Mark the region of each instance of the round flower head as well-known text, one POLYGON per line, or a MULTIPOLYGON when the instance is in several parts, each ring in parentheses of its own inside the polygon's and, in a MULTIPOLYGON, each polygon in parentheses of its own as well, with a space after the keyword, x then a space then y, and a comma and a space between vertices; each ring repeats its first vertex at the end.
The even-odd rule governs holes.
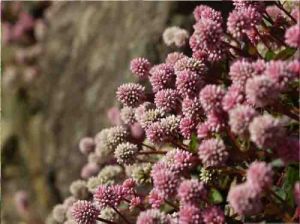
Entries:
POLYGON ((131 125, 130 124, 129 130, 130 128, 130 135, 132 139, 136 142, 140 142, 144 140, 145 138, 145 134, 144 130, 138 122, 136 122, 131 125))
POLYGON ((120 114, 122 121, 126 124, 133 124, 135 121, 135 112, 134 108, 125 106, 121 109, 120 114))
POLYGON ((198 93, 199 91, 202 87, 204 83, 202 78, 196 73, 191 71, 184 70, 177 75, 176 80, 176 87, 180 95, 184 97, 195 97, 198 93))
POLYGON ((197 136, 200 140, 201 139, 205 138, 209 136, 211 132, 210 133, 210 128, 208 123, 206 122, 202 122, 204 123, 199 123, 197 127, 197 136))
POLYGON ((197 205, 204 199, 206 199, 208 193, 203 183, 195 179, 190 179, 192 180, 185 180, 182 182, 181 183, 178 189, 178 195, 181 204, 192 204, 197 205))
POLYGON ((209 50, 211 49, 215 49, 216 46, 220 45, 221 38, 223 34, 223 31, 221 23, 208 19, 201 19, 193 26, 195 30, 195 35, 197 35, 197 38, 199 42, 202 46, 202 48, 209 50))
POLYGON ((164 112, 162 110, 158 109, 150 109, 146 111, 141 116, 139 122, 143 129, 148 129, 149 126, 155 122, 159 121, 160 120, 164 117, 164 112))
POLYGON ((161 123, 157 121, 149 125, 146 130, 146 136, 149 141, 155 144, 159 144, 163 143, 166 139, 165 129, 164 128, 161 123))
POLYGON ((220 208, 216 206, 212 206, 207 208, 202 212, 202 214, 203 220, 205 224, 225 224, 225 217, 224 213, 221 208, 220 208))
POLYGON ((234 210, 236 212, 241 216, 254 215, 258 213, 262 210, 262 203, 260 199, 257 195, 253 193, 253 191, 247 183, 245 183, 230 188, 228 195, 228 200, 230 205, 234 210))
POLYGON ((137 219, 137 224, 170 224, 170 222, 168 218, 165 214, 161 212, 157 209, 147 209, 149 210, 142 211, 139 215, 137 219))
POLYGON ((118 145, 116 149, 114 154, 116 158, 118 163, 123 164, 130 164, 134 163, 134 160, 136 155, 138 151, 138 149, 137 145, 127 142, 126 143, 122 143, 118 145))
POLYGON ((245 89, 247 101, 251 104, 257 107, 263 107, 269 105, 274 102, 274 101, 278 96, 279 92, 278 89, 275 84, 269 77, 265 76, 258 76, 247 80, 246 86, 246 89, 245 89))
POLYGON ((294 195, 295 201, 298 207, 300 207, 300 181, 297 181, 294 186, 294 195))
POLYGON ((193 205, 185 204, 184 206, 180 207, 179 216, 179 224, 202 224, 203 222, 201 211, 199 208, 193 205))
POLYGON ((192 135, 192 132, 193 134, 196 130, 196 126, 198 124, 193 119, 186 117, 185 117, 181 119, 180 124, 179 126, 181 135, 186 139, 190 139, 192 135))
POLYGON ((109 206, 110 207, 117 207, 121 202, 124 192, 123 187, 119 185, 105 186, 107 185, 100 185, 94 193, 93 198, 96 203, 102 208, 109 206))
POLYGON ((161 65, 154 66, 150 71, 151 76, 150 77, 150 83, 152 86, 153 92, 156 92, 162 89, 169 88, 173 88, 175 83, 175 75, 173 65, 167 64, 159 64, 161 65))
POLYGON ((155 95, 155 103, 157 107, 158 108, 166 112, 178 111, 180 104, 180 97, 177 91, 172 89, 165 89, 158 91, 155 95))
POLYGON ((57 204, 59 205, 54 206, 53 211, 52 210, 53 217, 57 222, 61 223, 65 221, 66 217, 67 207, 62 204, 57 204))
POLYGON ((153 185, 156 190, 157 188, 157 192, 163 196, 164 198, 168 198, 174 195, 175 194, 180 180, 178 176, 173 172, 170 170, 166 168, 162 168, 160 169, 153 169, 151 173, 151 176, 153 180, 153 185))
POLYGON ((97 177, 98 179, 98 183, 97 187, 102 184, 103 185, 110 185, 115 184, 121 180, 123 179, 124 174, 122 169, 121 166, 117 165, 107 165, 102 168, 97 177))
POLYGON ((289 82, 293 80, 295 76, 293 72, 289 71, 288 66, 288 64, 283 61, 272 61, 268 63, 266 67, 265 74, 267 76, 273 81, 275 86, 282 90, 286 89, 288 86, 289 82))
POLYGON ((242 39, 247 33, 250 30, 256 25, 260 23, 262 19, 262 16, 260 12, 254 7, 247 7, 236 10, 238 9, 233 10, 229 15, 227 21, 227 29, 230 34, 234 37, 238 39, 242 39))
POLYGON ((202 141, 202 142, 198 149, 198 154, 200 159, 205 167, 217 166, 224 165, 228 157, 228 153, 222 140, 218 139, 210 139, 202 141))
POLYGON ((108 133, 107 136, 107 140, 108 144, 111 149, 115 149, 119 144, 125 142, 129 137, 129 132, 126 127, 122 126, 117 126, 110 128, 108 133))
POLYGON ((173 27, 168 27, 163 33, 163 37, 164 43, 168 46, 170 46, 174 44, 178 47, 181 47, 185 45, 186 40, 189 36, 188 32, 187 31, 176 26, 171 26, 173 27))
POLYGON ((271 148, 276 147, 279 142, 285 137, 286 133, 286 132, 283 121, 277 118, 275 118, 268 114, 263 114, 265 115, 258 116, 253 119, 249 126, 250 137, 251 141, 255 143, 258 147, 268 149, 266 148, 271 148))
POLYGON ((233 109, 229 111, 229 124, 232 132, 238 135, 243 135, 247 133, 248 131, 248 127, 253 118, 257 115, 256 111, 251 107, 247 105, 238 105, 233 109))
POLYGON ((287 68, 288 72, 292 73, 294 77, 294 79, 299 79, 300 77, 300 60, 297 59, 290 61, 288 64, 287 68))
POLYGON ((285 22, 284 14, 282 10, 280 10, 277 6, 273 5, 269 5, 271 6, 267 6, 266 9, 267 14, 269 15, 276 25, 277 24, 281 24, 285 22))
POLYGON ((118 87, 117 93, 117 97, 118 101, 127 106, 136 107, 144 101, 145 97, 145 89, 142 85, 134 83, 127 83, 118 87))
POLYGON ((119 108, 118 108, 114 106, 115 107, 111 107, 107 112, 107 117, 109 121, 112 125, 120 125, 122 122, 120 117, 120 113, 119 108))
POLYGON ((132 60, 131 59, 130 66, 130 70, 136 75, 140 78, 143 79, 147 78, 149 75, 149 71, 151 67, 151 65, 147 58, 136 58, 132 60))
POLYGON ((292 10, 291 15, 294 19, 296 19, 299 24, 300 20, 300 9, 298 8, 296 8, 292 10))
POLYGON ((207 67, 203 60, 198 60, 195 58, 184 57, 176 62, 175 66, 174 64, 175 73, 177 76, 181 72, 186 70, 194 72, 200 75, 204 75, 206 73, 207 69, 207 67))
POLYGON ((193 14, 196 21, 198 21, 202 19, 207 19, 215 21, 219 23, 221 23, 223 22, 223 18, 222 17, 221 12, 217 11, 210 7, 205 5, 198 5, 194 10, 193 14))
POLYGON ((95 148, 95 144, 94 139, 89 137, 84 137, 86 138, 82 138, 79 143, 79 148, 82 153, 86 155, 87 155, 92 152, 93 152, 95 148))
POLYGON ((89 193, 87 188, 87 184, 86 181, 81 180, 77 180, 73 182, 72 182, 69 189, 71 194, 77 199, 87 199, 89 197, 89 193))
POLYGON ((164 118, 162 118, 160 122, 165 134, 166 140, 171 140, 179 138, 180 131, 179 130, 180 118, 179 116, 171 115, 164 118))
POLYGON ((300 158, 300 142, 298 138, 294 137, 288 137, 284 139, 283 140, 276 148, 276 151, 279 157, 287 164, 291 162, 299 162, 300 158))
POLYGON ((252 77, 254 74, 254 72, 253 65, 245 60, 241 60, 234 62, 230 67, 229 76, 232 81, 234 86, 238 86, 242 88, 244 87, 248 79, 252 77))
POLYGON ((82 200, 79 200, 73 204, 71 212, 74 219, 78 224, 96 224, 97 221, 96 220, 100 212, 91 202, 82 200))
POLYGON ((223 113, 211 112, 207 114, 207 119, 205 123, 207 123, 208 127, 211 132, 219 132, 223 127, 224 129, 225 124, 224 115, 223 113))
POLYGON ((142 117, 147 110, 154 109, 155 107, 156 106, 152 103, 148 102, 145 102, 139 106, 135 109, 135 119, 139 122, 140 122, 142 117))
POLYGON ((97 174, 98 173, 100 168, 98 164, 94 163, 88 163, 82 167, 81 172, 81 177, 84 179, 86 179, 97 174))
POLYGON ((172 52, 174 53, 169 53, 166 58, 166 60, 165 60, 167 64, 174 65, 175 65, 176 62, 181 59, 185 57, 186 57, 183 53, 179 52, 172 52))
POLYGON ((160 160, 167 165, 168 169, 177 174, 182 172, 187 171, 193 166, 193 157, 192 153, 179 149, 175 149, 170 151, 162 158, 164 159, 160 160))
POLYGON ((164 199, 162 195, 160 195, 158 191, 154 188, 150 191, 148 198, 149 204, 150 204, 152 208, 158 208, 164 203, 164 199))
POLYGON ((210 85, 206 85, 201 91, 199 95, 200 102, 205 111, 208 112, 216 111, 217 112, 222 110, 222 100, 225 94, 225 93, 224 89, 220 86, 209 84, 210 85))
POLYGON ((289 45, 290 47, 299 48, 300 46, 300 27, 299 29, 300 23, 298 22, 299 23, 295 25, 286 30, 285 37, 285 43, 289 45))
POLYGON ((197 97, 192 99, 187 97, 182 101, 182 112, 184 116, 195 120, 198 121, 203 114, 203 110, 199 100, 197 97))
POLYGON ((254 161, 249 167, 247 171, 247 182, 250 188, 254 189, 252 190, 258 194, 260 193, 265 189, 267 189, 271 187, 272 185, 272 180, 273 174, 272 167, 264 162, 260 162, 254 161))

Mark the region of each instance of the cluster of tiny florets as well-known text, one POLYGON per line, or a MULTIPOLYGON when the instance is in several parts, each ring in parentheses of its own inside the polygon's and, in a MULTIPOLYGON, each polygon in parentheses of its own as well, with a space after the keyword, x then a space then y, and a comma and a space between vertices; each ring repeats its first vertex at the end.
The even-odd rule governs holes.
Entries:
POLYGON ((81 179, 73 182, 70 188, 73 200, 69 203, 57 205, 51 215, 61 223, 69 221, 68 214, 69 207, 73 204, 74 210, 73 215, 77 223, 94 224, 97 220, 102 223, 173 224, 216 224, 269 221, 274 222, 298 222, 296 208, 300 203, 300 184, 296 182, 299 165, 299 123, 298 95, 300 72, 300 62, 297 56, 299 44, 299 10, 294 6, 280 1, 270 2, 267 7, 260 1, 234 0, 223 4, 232 4, 233 9, 228 15, 227 19, 218 11, 206 5, 197 6, 194 11, 195 24, 191 27, 192 33, 190 37, 187 31, 177 27, 167 27, 161 39, 168 45, 177 46, 182 48, 167 54, 165 59, 156 64, 145 58, 136 58, 131 61, 129 66, 132 73, 139 78, 137 83, 122 84, 115 93, 119 103, 109 115, 113 127, 102 129, 93 137, 83 137, 79 143, 79 149, 88 159, 81 171, 81 179))

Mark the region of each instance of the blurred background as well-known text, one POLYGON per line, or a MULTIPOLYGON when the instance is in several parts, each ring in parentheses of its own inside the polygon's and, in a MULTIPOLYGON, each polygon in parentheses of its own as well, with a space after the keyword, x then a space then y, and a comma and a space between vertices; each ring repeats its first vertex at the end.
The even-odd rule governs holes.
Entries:
MULTIPOLYGON (((80 170, 87 160, 79 153, 78 144, 81 137, 94 135, 102 128, 110 124, 106 114, 110 108, 118 106, 115 101, 115 90, 121 83, 135 79, 129 72, 129 61, 135 57, 146 57, 153 63, 159 63, 168 53, 179 49, 167 47, 163 44, 161 35, 166 27, 176 25, 191 31, 193 22, 192 12, 198 2, 49 2, 45 1, 25 2, 1 2, 1 60, 2 114, 1 126, 2 130, 1 143, 2 170, 1 223, 43 223, 52 206, 69 195, 69 184, 80 177, 80 170)), ((222 12, 226 16, 232 5, 219 2, 207 2, 207 4, 222 12)), ((181 51, 187 51, 184 47, 181 51)))

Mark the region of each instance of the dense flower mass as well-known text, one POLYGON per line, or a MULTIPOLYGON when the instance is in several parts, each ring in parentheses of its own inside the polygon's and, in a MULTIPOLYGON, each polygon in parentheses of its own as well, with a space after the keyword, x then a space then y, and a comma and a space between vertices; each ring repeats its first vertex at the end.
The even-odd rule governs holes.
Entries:
MULTIPOLYGON (((300 205, 298 176, 299 164, 299 111, 298 98, 300 70, 299 51, 299 12, 296 8, 298 3, 269 2, 266 7, 263 1, 235 0, 221 4, 230 4, 233 9, 226 20, 222 13, 204 4, 197 6, 194 11, 195 24, 187 30, 194 30, 189 38, 187 31, 177 27, 167 28, 162 36, 167 45, 175 45, 182 48, 167 54, 165 60, 155 64, 144 58, 134 58, 130 64, 130 71, 139 78, 139 83, 129 83, 121 85, 116 92, 117 99, 120 104, 116 108, 119 119, 113 119, 113 127, 103 129, 93 138, 84 138, 80 141, 79 149, 88 159, 88 163, 82 168, 85 180, 73 181, 70 191, 75 200, 90 200, 74 202, 75 210, 74 216, 77 223, 94 224, 96 213, 102 223, 173 224, 206 224, 280 222, 299 222, 296 207, 300 205)), ((56 219, 66 221, 66 207, 59 204, 53 212, 56 219)))

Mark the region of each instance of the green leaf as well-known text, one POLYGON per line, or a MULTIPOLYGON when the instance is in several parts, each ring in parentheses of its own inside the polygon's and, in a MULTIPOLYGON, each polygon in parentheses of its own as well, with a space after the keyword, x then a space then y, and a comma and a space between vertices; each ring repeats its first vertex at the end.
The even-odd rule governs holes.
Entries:
POLYGON ((215 188, 211 188, 210 192, 209 193, 209 201, 214 204, 219 204, 223 202, 223 197, 221 193, 216 189, 215 188))
POLYGON ((269 61, 273 59, 276 55, 273 51, 268 51, 265 56, 265 60, 269 61))
POLYGON ((191 137, 191 139, 189 145, 189 149, 191 152, 195 152, 197 151, 198 143, 197 136, 193 133, 191 137))
POLYGON ((295 181, 296 183, 299 179, 299 168, 296 167, 298 166, 293 166, 291 165, 286 168, 286 169, 283 186, 282 187, 286 193, 286 196, 287 202, 290 206, 294 206, 294 197, 293 193, 295 181))
POLYGON ((290 58, 292 56, 293 56, 296 51, 296 49, 292 48, 287 48, 283 50, 282 51, 275 55, 274 59, 277 60, 281 59, 284 60, 290 58))

